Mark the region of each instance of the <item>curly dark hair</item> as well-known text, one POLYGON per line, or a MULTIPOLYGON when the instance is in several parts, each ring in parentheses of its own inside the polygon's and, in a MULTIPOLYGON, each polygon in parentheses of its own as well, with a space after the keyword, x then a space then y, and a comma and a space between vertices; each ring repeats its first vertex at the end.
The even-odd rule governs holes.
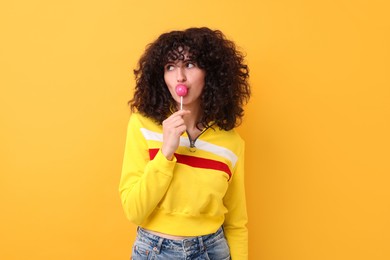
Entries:
POLYGON ((251 92, 248 80, 249 76, 249 68, 244 62, 244 55, 238 51, 234 42, 227 39, 221 31, 203 27, 201 28, 190 28, 183 31, 173 31, 160 35, 158 39, 147 46, 146 50, 138 62, 138 68, 134 70, 136 82, 134 97, 128 102, 132 111, 138 110, 142 114, 153 119, 160 124, 176 109, 176 103, 170 93, 164 79, 164 67, 168 62, 177 60, 184 59, 184 49, 189 54, 198 67, 206 71, 205 84, 201 97, 201 108, 203 112, 198 123, 206 128, 211 122, 224 130, 230 130, 237 126, 241 123, 244 112, 243 107, 249 100, 251 92))

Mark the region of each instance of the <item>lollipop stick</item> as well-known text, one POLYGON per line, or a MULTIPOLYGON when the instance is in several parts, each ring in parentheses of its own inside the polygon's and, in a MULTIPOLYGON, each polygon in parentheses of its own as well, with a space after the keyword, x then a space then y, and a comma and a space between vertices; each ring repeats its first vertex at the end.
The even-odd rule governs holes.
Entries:
POLYGON ((183 106, 183 96, 181 96, 180 99, 180 110, 182 110, 183 106))

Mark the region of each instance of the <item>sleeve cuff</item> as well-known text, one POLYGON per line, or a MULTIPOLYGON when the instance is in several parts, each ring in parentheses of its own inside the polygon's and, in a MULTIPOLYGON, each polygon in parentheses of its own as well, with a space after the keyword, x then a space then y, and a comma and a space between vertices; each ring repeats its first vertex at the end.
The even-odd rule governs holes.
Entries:
POLYGON ((173 156, 172 160, 168 160, 162 153, 160 148, 153 160, 153 165, 156 165, 156 168, 162 173, 169 176, 172 176, 174 167, 175 167, 177 160, 175 156, 173 156))

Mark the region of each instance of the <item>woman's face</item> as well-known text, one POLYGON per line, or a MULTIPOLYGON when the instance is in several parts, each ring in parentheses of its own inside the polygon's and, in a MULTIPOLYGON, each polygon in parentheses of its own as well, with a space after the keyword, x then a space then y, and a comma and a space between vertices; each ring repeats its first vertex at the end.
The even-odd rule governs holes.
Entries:
POLYGON ((200 97, 204 87, 205 83, 205 71, 199 68, 195 62, 190 59, 188 53, 185 53, 183 60, 178 60, 167 63, 164 67, 164 79, 167 86, 172 96, 177 103, 179 108, 180 104, 180 96, 178 96, 175 90, 177 85, 185 85, 188 91, 186 96, 183 97, 183 107, 188 108, 200 105, 200 97))

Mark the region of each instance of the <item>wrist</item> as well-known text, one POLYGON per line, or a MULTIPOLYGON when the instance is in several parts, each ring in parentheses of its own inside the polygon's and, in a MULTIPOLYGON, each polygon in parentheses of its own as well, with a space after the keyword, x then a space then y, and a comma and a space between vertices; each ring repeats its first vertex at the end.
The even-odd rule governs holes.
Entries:
POLYGON ((162 154, 164 155, 167 160, 172 161, 173 157, 173 153, 171 152, 167 152, 164 148, 164 146, 161 150, 162 154))

